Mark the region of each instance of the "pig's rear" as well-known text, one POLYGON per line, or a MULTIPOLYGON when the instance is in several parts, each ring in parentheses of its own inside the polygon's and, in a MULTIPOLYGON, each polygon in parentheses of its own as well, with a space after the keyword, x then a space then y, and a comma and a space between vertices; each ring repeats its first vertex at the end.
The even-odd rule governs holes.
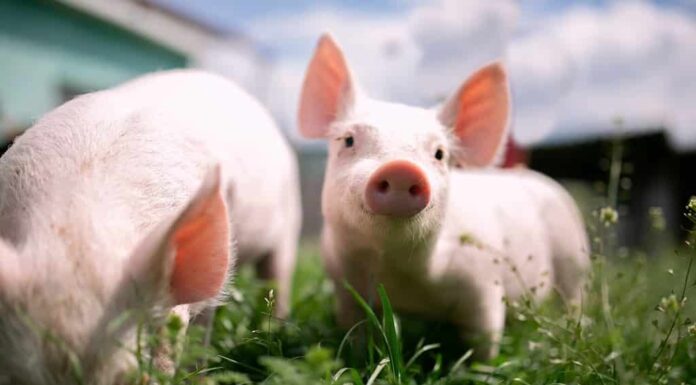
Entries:
MULTIPOLYGON (((197 303, 215 296, 227 271, 230 242, 225 198, 235 197, 232 214, 253 219, 252 211, 272 200, 276 206, 296 197, 295 165, 288 147, 263 108, 234 85, 215 76, 186 71, 147 76, 117 88, 80 97, 52 111, 20 137, 0 161, 0 235, 9 242, 17 257, 0 256, 0 307, 17 307, 36 324, 48 327, 63 345, 78 355, 87 374, 106 383, 131 362, 125 352, 112 346, 117 338, 127 347, 132 335, 107 336, 101 330, 130 303, 140 301, 140 295, 124 300, 120 294, 124 285, 131 285, 133 273, 137 282, 161 281, 171 273, 171 284, 155 287, 151 298, 145 291, 143 299, 159 305, 197 303), (173 271, 161 275, 141 257, 167 252, 176 246, 173 271), (222 172, 234 187, 227 189, 219 177, 211 179, 210 165, 222 163, 222 172), (287 167, 283 177, 273 178, 279 168, 287 167), (13 274, 14 265, 31 274, 13 274)), ((0 342, 4 342, 0 362, 10 367, 11 374, 34 384, 57 383, 70 375, 55 368, 65 368, 66 352, 39 339, 17 317, 7 316, 0 320, 0 342), (33 370, 16 358, 38 355, 33 370)), ((260 241, 278 231, 271 227, 257 234, 260 241)))
POLYGON ((289 242, 283 238, 297 238, 301 222, 300 197, 297 162, 294 153, 268 112, 262 105, 233 83, 212 74, 194 70, 180 70, 147 76, 119 87, 114 91, 126 93, 136 105, 146 107, 150 114, 160 119, 166 118, 168 129, 180 133, 206 149, 216 158, 221 160, 230 184, 228 195, 231 210, 234 214, 235 231, 241 262, 253 260, 273 251, 279 242, 289 242), (166 95, 166 100, 162 100, 160 95, 166 95), (167 113, 173 110, 176 114, 167 113))
MULTIPOLYGON (((452 189, 449 201, 453 209, 448 218, 445 228, 451 238, 460 238, 476 247, 493 253, 496 263, 492 266, 485 264, 477 268, 483 271, 494 268, 502 271, 507 294, 513 298, 533 290, 541 299, 550 288, 548 284, 554 285, 565 299, 572 302, 579 300, 584 279, 589 268, 589 247, 584 224, 574 200, 558 183, 543 175, 527 169, 493 170, 457 171, 452 174, 452 189)), ((473 260, 470 268, 475 270, 477 261, 473 260)))
POLYGON ((288 312, 290 286, 295 264, 297 244, 301 223, 301 205, 297 162, 293 151, 266 109, 236 85, 217 76, 193 70, 182 70, 151 75, 124 85, 116 90, 135 97, 159 123, 189 139, 221 161, 230 187, 227 194, 240 262, 257 262, 259 276, 276 280, 278 286, 276 315, 283 317, 288 312), (166 95, 166 100, 159 100, 157 95, 166 95))
POLYGON ((568 304, 579 305, 582 296, 584 283, 590 268, 590 247, 586 229, 581 213, 573 198, 562 186, 552 179, 542 174, 526 170, 521 170, 532 186, 535 192, 540 195, 538 205, 540 213, 544 220, 553 257, 554 277, 556 286, 560 293, 568 304))

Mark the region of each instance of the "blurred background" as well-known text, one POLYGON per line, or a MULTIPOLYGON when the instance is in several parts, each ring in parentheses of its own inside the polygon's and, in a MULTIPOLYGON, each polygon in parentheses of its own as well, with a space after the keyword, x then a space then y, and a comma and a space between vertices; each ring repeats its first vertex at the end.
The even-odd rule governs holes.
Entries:
POLYGON ((269 108, 297 150, 301 162, 306 236, 315 237, 321 224, 319 205, 325 154, 324 143, 300 140, 296 133, 295 117, 302 76, 319 34, 329 30, 341 44, 359 82, 374 97, 425 106, 438 104, 479 66, 496 59, 504 60, 510 71, 514 101, 513 138, 509 143, 504 167, 526 166, 537 169, 565 182, 589 213, 604 203, 612 154, 621 160, 619 234, 623 245, 648 247, 684 237, 683 209, 690 195, 696 195, 696 1, 689 0, 615 1, 523 0, 377 0, 368 2, 343 0, 314 1, 174 0, 0 0, 0 132, 5 150, 13 138, 48 110, 79 94, 111 86, 147 72, 182 67, 199 67, 233 78, 269 108))

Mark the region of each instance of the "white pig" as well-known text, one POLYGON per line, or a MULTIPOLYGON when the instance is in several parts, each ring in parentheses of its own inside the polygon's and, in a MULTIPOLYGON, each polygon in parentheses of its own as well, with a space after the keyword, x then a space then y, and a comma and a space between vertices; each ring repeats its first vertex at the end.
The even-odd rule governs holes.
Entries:
POLYGON ((493 63, 475 72, 441 108, 425 109, 370 99, 358 88, 339 48, 327 34, 320 40, 306 74, 299 107, 299 129, 306 138, 326 138, 329 142, 328 161, 322 197, 322 210, 325 221, 322 236, 322 252, 327 268, 337 287, 338 321, 345 326, 351 326, 361 316, 356 304, 343 287, 345 279, 365 298, 373 298, 376 284, 384 284, 395 309, 436 319, 447 320, 458 326, 462 338, 473 343, 479 358, 496 356, 507 310, 503 299, 516 300, 526 293, 537 299, 545 298, 554 286, 567 301, 577 303, 589 264, 587 238, 584 226, 574 201, 557 183, 535 172, 526 170, 478 170, 495 162, 506 136, 510 99, 506 74, 501 64, 493 63))
POLYGON ((12 384, 119 384, 133 367, 137 322, 155 322, 172 310, 187 322, 189 315, 219 295, 235 257, 230 236, 234 233, 240 256, 269 255, 268 268, 281 282, 280 296, 287 296, 299 224, 299 198, 295 159, 266 110, 236 85, 220 77, 196 71, 182 70, 149 75, 115 88, 79 97, 48 113, 16 141, 0 161, 0 257, 0 381, 9 378, 12 384))

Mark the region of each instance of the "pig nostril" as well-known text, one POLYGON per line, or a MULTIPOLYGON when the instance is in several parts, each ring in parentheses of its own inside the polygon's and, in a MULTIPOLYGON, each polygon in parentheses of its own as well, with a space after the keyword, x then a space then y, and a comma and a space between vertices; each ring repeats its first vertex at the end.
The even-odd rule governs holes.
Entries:
POLYGON ((383 165, 373 172, 364 188, 363 197, 366 208, 371 214, 403 218, 412 217, 426 209, 430 202, 431 188, 427 176, 419 166, 408 161, 402 160, 394 160, 383 165))
POLYGON ((410 195, 415 196, 413 197, 421 195, 422 191, 422 188, 418 185, 414 185, 410 187, 409 190, 410 195))

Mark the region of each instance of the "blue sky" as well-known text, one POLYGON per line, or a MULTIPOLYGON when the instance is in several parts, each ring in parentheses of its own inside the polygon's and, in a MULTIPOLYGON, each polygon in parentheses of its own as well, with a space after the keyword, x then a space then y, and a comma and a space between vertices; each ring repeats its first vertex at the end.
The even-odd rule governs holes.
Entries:
POLYGON ((372 95, 401 102, 427 105, 441 99, 459 85, 471 71, 490 60, 503 59, 511 75, 515 107, 513 132, 522 143, 533 144, 553 140, 568 140, 614 133, 616 129, 612 123, 618 116, 626 121, 625 131, 638 131, 667 126, 675 146, 687 148, 696 147, 696 42, 696 2, 690 0, 616 1, 600 0, 582 1, 536 0, 392 0, 362 1, 336 0, 324 1, 152 0, 229 33, 240 32, 258 43, 273 61, 274 69, 270 99, 265 101, 284 126, 294 132, 294 115, 304 69, 317 38, 323 31, 330 31, 342 46, 349 62, 361 83, 372 95))
MULTIPOLYGON (((220 21, 213 21, 222 26, 229 22, 243 24, 245 19, 254 18, 262 14, 283 14, 301 12, 317 6, 349 9, 356 8, 368 12, 402 12, 415 4, 422 3, 422 1, 394 0, 378 0, 366 1, 344 0, 326 0, 322 1, 312 0, 269 0, 259 1, 237 0, 198 0, 194 2, 187 0, 155 0, 156 3, 165 4, 188 10, 192 13, 204 15, 212 20, 220 17, 220 21)), ((523 8, 535 11, 546 12, 554 12, 578 4, 588 4, 594 6, 605 6, 611 2, 607 0, 584 0, 580 1, 562 0, 524 0, 519 3, 523 8)), ((659 5, 683 7, 685 9, 696 9, 696 3, 689 0, 654 0, 653 2, 659 5)))
MULTIPOLYGON (((253 20, 261 17, 278 16, 301 13, 313 8, 329 8, 351 10, 381 14, 404 14, 414 5, 425 1, 391 0, 356 1, 352 0, 327 0, 323 1, 311 0, 268 0, 260 1, 238 0, 150 0, 155 3, 165 5, 191 16, 222 30, 234 31, 243 29, 253 20)), ((607 0, 585 0, 581 1, 563 0, 524 0, 519 3, 523 13, 527 15, 546 15, 561 12, 570 7, 580 4, 602 8, 611 3, 607 0)), ((696 12, 696 1, 688 0, 652 0, 653 3, 660 6, 677 8, 686 12, 696 12)))

